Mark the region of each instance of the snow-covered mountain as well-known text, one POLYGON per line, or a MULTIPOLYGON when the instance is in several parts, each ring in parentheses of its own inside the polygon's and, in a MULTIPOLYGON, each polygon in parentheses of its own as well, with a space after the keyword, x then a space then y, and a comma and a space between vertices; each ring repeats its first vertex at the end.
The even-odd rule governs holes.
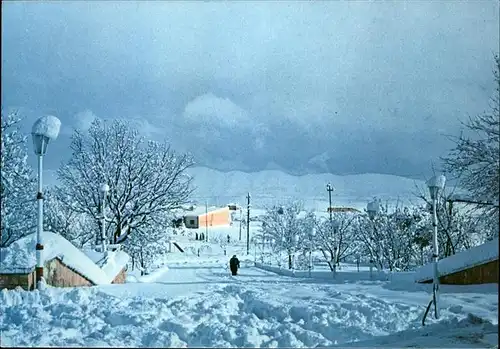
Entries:
POLYGON ((399 200, 405 204, 419 203, 415 193, 426 189, 424 181, 415 180, 393 175, 377 174, 364 174, 340 176, 329 174, 312 174, 300 176, 295 176, 276 170, 268 170, 249 173, 238 171, 223 172, 203 167, 195 167, 187 170, 194 178, 195 191, 193 195, 193 200, 202 203, 206 201, 210 204, 224 204, 231 202, 246 204, 246 194, 250 192, 253 206, 261 206, 271 204, 283 204, 290 200, 302 200, 307 207, 318 209, 322 207, 326 208, 328 204, 328 194, 325 186, 329 182, 334 186, 335 190, 332 194, 332 206, 347 205, 361 209, 365 208, 368 201, 376 197, 394 204, 399 200))
MULTIPOLYGON (((329 181, 335 189, 332 195, 332 206, 349 206, 364 210, 368 201, 376 197, 388 202, 393 205, 399 200, 402 204, 409 205, 422 203, 414 194, 420 191, 427 194, 427 189, 424 181, 416 180, 398 176, 382 174, 362 174, 341 176, 330 174, 311 174, 300 176, 291 175, 279 170, 266 170, 258 172, 248 172, 234 171, 224 172, 204 167, 193 167, 187 171, 193 178, 196 189, 193 195, 193 201, 202 204, 206 201, 210 205, 224 205, 231 202, 246 205, 246 196, 249 191, 251 195, 251 202, 254 207, 261 207, 272 204, 284 204, 291 200, 298 200, 303 201, 305 206, 323 211, 328 207, 328 194, 326 190, 326 185, 329 181)), ((47 185, 58 184, 54 171, 46 170, 44 176, 44 180, 47 185)))

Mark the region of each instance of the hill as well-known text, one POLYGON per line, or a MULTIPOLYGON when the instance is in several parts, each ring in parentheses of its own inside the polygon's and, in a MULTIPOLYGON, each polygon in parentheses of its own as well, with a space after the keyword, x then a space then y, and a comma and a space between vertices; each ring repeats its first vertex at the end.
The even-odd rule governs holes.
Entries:
POLYGON ((258 207, 271 204, 282 204, 292 200, 302 200, 307 207, 322 210, 328 206, 328 194, 325 186, 329 182, 334 186, 335 190, 332 194, 332 206, 346 205, 360 209, 364 209, 368 201, 376 197, 393 204, 399 201, 407 205, 421 202, 414 196, 418 189, 427 191, 424 181, 415 180, 393 175, 377 174, 364 174, 340 176, 329 174, 311 174, 300 176, 293 176, 277 170, 268 170, 250 173, 238 171, 223 172, 203 167, 195 167, 188 170, 189 174, 194 177, 194 184, 196 188, 193 197, 194 202, 202 203, 206 201, 211 205, 222 205, 232 202, 246 205, 246 193, 250 191, 252 204, 258 207))

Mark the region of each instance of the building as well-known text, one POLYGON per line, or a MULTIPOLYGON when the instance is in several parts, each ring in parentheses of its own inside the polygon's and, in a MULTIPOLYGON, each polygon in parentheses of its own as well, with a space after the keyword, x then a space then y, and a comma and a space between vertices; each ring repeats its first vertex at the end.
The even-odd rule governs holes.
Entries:
MULTIPOLYGON (((44 279, 48 285, 59 287, 89 286, 125 282, 127 266, 130 256, 121 250, 109 251, 106 256, 100 252, 90 251, 86 253, 76 247, 60 235, 44 231, 42 236, 44 247, 43 253, 44 279)), ((0 289, 6 288, 11 289, 19 286, 27 290, 35 289, 35 274, 36 256, 35 252, 36 234, 31 234, 16 241, 9 246, 0 250, 0 289)))
MULTIPOLYGON (((458 253, 454 255, 439 260, 438 265, 440 283, 445 284, 467 285, 472 284, 498 283, 499 279, 499 239, 497 238, 486 243, 458 253)), ((415 281, 419 283, 433 283, 433 263, 430 263, 417 269, 415 273, 415 281)))
POLYGON ((184 224, 186 228, 194 229, 203 228, 201 227, 226 226, 231 225, 231 211, 229 207, 225 207, 221 208, 214 207, 204 208, 201 207, 184 216, 184 224))
POLYGON ((354 208, 348 207, 328 207, 327 210, 328 214, 329 212, 338 213, 361 213, 361 211, 354 208))

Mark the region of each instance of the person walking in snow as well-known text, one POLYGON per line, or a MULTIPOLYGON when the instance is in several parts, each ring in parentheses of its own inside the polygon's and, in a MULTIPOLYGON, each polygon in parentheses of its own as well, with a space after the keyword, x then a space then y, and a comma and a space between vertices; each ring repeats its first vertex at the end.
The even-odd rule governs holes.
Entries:
POLYGON ((229 262, 230 265, 230 269, 233 276, 237 275, 238 268, 240 267, 240 263, 236 255, 233 255, 229 262))

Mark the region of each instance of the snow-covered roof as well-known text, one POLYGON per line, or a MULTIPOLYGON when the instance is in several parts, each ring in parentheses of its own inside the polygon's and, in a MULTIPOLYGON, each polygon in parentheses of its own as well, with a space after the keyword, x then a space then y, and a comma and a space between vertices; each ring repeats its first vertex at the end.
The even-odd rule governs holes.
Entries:
POLYGON ((190 216, 188 217, 197 216, 202 216, 206 214, 208 210, 208 214, 209 214, 225 210, 229 210, 230 209, 226 206, 227 207, 209 207, 207 208, 203 207, 199 207, 192 211, 190 211, 186 212, 184 216, 190 216))
MULTIPOLYGON (((109 252, 107 259, 101 268, 86 254, 80 250, 60 235, 46 231, 42 233, 42 243, 44 246, 43 255, 44 263, 57 257, 61 262, 82 275, 95 284, 108 284, 112 282, 121 269, 128 261, 129 256, 124 251, 114 252, 109 252), (116 269, 121 266, 119 270, 116 269)), ((36 234, 34 233, 16 241, 6 248, 0 249, 0 274, 19 273, 27 273, 33 270, 36 264, 36 255, 35 251, 36 241, 36 234)), ((93 256, 95 260, 98 256, 93 256)))
MULTIPOLYGON (((438 261, 438 269, 440 275, 446 275, 479 265, 487 263, 499 258, 499 239, 497 238, 486 243, 461 252, 438 261)), ((415 281, 420 282, 432 279, 433 275, 433 264, 430 263, 417 269, 415 273, 415 281)))
POLYGON ((108 278, 110 284, 119 273, 128 263, 130 258, 128 254, 123 251, 120 250, 116 251, 109 251, 102 264, 101 268, 104 272, 108 278))

